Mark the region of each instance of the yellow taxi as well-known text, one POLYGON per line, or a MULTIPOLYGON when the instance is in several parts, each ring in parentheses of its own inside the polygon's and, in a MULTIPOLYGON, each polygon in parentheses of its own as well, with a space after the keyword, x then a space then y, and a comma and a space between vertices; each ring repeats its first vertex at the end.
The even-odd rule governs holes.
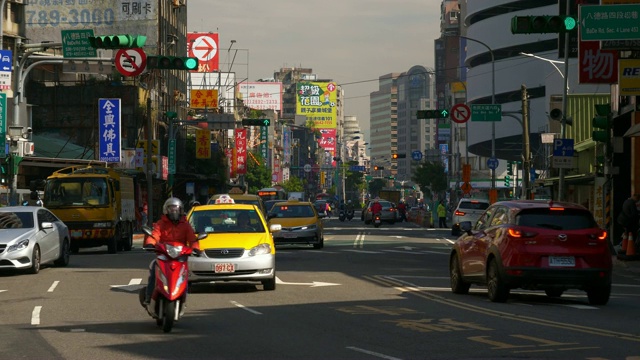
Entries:
POLYGON ((215 204, 216 200, 220 198, 221 195, 229 196, 233 199, 236 204, 252 204, 257 206, 262 212, 265 217, 267 216, 267 211, 264 203, 261 197, 257 195, 251 194, 246 194, 243 192, 233 192, 233 191, 228 194, 216 194, 212 196, 209 200, 207 204, 215 204))
POLYGON ((296 199, 290 199, 290 200, 274 204, 268 215, 268 222, 271 226, 276 225, 281 225, 281 230, 273 232, 273 235, 275 244, 311 244, 316 249, 321 249, 324 245, 322 216, 318 214, 314 206, 311 202, 303 202, 296 199))
POLYGON ((206 233, 207 237, 199 241, 200 248, 203 254, 199 257, 189 257, 189 283, 208 282, 235 282, 239 281, 259 283, 263 285, 264 290, 275 290, 276 282, 275 246, 272 233, 281 230, 281 225, 268 225, 261 210, 255 204, 237 204, 229 194, 219 195, 214 204, 196 206, 189 213, 187 217, 189 222, 197 234, 206 233))

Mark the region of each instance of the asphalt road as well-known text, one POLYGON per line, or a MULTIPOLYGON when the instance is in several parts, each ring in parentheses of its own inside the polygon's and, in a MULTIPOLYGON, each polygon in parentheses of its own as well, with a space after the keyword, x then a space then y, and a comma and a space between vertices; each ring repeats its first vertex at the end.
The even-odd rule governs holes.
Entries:
POLYGON ((612 298, 606 306, 590 306, 583 291, 570 291, 557 300, 538 292, 514 291, 506 304, 489 303, 484 288, 474 287, 469 295, 452 295, 449 286, 447 258, 452 238, 447 230, 420 228, 413 224, 384 225, 377 229, 356 220, 342 223, 332 218, 325 221, 325 247, 321 250, 303 247, 279 247, 277 253, 277 287, 275 291, 263 291, 261 286, 242 284, 207 284, 194 286, 189 297, 187 312, 170 334, 164 334, 138 303, 137 290, 145 284, 152 255, 141 250, 138 242, 131 252, 107 254, 106 248, 82 249, 67 268, 44 268, 39 275, 0 273, 0 359, 162 359, 191 358, 242 359, 510 359, 634 359, 640 357, 640 272, 629 266, 616 266, 612 298))

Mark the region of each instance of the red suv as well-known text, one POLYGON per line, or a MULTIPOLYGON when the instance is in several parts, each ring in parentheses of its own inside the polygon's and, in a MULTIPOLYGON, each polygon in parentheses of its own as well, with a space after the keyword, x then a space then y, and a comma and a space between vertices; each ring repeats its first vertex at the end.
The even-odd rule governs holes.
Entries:
POLYGON ((607 232, 599 227, 588 209, 574 203, 527 200, 497 202, 491 205, 474 224, 470 222, 461 222, 460 227, 464 234, 454 243, 449 262, 451 289, 455 294, 468 294, 471 283, 487 286, 489 299, 494 302, 506 302, 511 289, 518 288, 533 290, 544 290, 549 297, 560 297, 566 289, 578 289, 586 291, 589 303, 595 305, 603 305, 608 302, 611 290, 612 258, 607 240, 607 232))

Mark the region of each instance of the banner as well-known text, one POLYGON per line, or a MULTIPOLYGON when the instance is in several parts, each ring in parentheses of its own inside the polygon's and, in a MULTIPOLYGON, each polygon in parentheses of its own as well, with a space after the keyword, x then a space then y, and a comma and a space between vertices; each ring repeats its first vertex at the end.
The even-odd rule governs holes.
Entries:
POLYGON ((296 114, 306 116, 306 119, 314 122, 314 127, 319 129, 326 128, 336 128, 337 122, 337 87, 335 83, 331 82, 300 82, 296 84, 296 114))
POLYGON ((211 159, 211 142, 210 138, 212 133, 208 130, 200 129, 196 129, 196 159, 211 159))
POLYGON ((120 163, 121 159, 121 99, 107 98, 99 99, 98 109, 99 111, 99 132, 100 136, 99 145, 99 160, 112 163, 120 163))
POLYGON ((235 129, 235 155, 234 160, 237 164, 237 175, 242 175, 246 174, 247 170, 247 150, 246 152, 247 144, 246 129, 235 129))

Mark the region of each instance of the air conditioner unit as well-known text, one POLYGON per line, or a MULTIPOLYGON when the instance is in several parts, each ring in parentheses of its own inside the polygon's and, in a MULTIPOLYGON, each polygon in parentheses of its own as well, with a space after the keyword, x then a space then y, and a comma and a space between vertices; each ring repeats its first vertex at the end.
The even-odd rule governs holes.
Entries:
POLYGON ((27 141, 28 142, 23 142, 23 156, 30 156, 34 155, 35 147, 33 142, 29 142, 27 141))

